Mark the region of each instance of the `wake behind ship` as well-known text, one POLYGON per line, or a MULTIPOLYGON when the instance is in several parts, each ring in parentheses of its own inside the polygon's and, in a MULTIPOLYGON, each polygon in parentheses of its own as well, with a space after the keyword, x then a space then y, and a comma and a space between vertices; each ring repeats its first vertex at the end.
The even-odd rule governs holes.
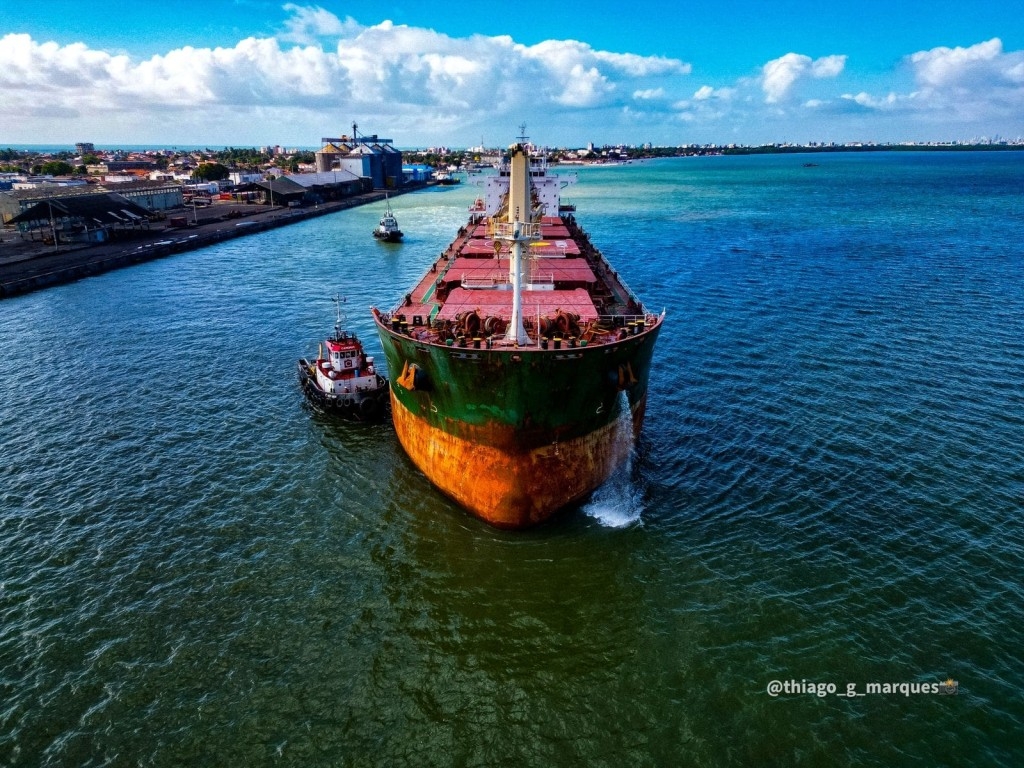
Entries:
POLYGON ((523 528, 541 522, 559 510, 588 496, 627 460, 632 438, 640 432, 645 410, 652 354, 665 314, 650 314, 577 224, 571 206, 560 205, 561 179, 548 171, 546 158, 523 141, 511 147, 499 174, 488 179, 486 195, 471 206, 469 222, 400 305, 387 312, 372 309, 391 376, 392 415, 398 439, 411 459, 441 491, 487 522, 502 528, 523 528))

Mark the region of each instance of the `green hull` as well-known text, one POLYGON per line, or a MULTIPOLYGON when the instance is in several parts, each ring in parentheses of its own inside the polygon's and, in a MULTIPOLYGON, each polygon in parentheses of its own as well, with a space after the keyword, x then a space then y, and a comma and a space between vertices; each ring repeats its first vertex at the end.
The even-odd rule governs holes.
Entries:
POLYGON ((393 393, 404 408, 434 427, 468 439, 497 427, 502 434, 512 434, 518 448, 531 448, 585 435, 615 421, 620 415, 620 392, 624 392, 631 406, 645 399, 652 355, 660 325, 637 336, 601 346, 565 348, 559 350, 462 348, 423 343, 395 332, 378 322, 378 330, 391 378, 393 393), (395 382, 411 364, 417 367, 418 386, 408 389, 395 382))
POLYGON ((414 462, 439 487, 486 521, 505 527, 521 527, 535 523, 596 489, 628 457, 613 445, 622 428, 623 408, 629 406, 632 418, 625 422, 635 435, 642 424, 652 356, 661 323, 619 341, 592 346, 555 349, 459 347, 425 343, 391 329, 378 319, 378 330, 390 374, 394 420, 401 443, 414 462))

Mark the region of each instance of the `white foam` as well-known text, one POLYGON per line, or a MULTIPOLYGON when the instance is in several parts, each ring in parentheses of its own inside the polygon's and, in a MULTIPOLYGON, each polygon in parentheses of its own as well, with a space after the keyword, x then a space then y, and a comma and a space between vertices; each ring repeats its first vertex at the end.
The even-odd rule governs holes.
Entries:
POLYGON ((622 528, 640 521, 642 510, 641 490, 632 482, 632 467, 634 451, 634 440, 631 411, 626 393, 621 391, 619 398, 620 415, 617 421, 613 439, 615 443, 613 449, 620 458, 621 464, 594 493, 591 499, 583 508, 584 513, 598 521, 602 525, 613 528, 622 528))

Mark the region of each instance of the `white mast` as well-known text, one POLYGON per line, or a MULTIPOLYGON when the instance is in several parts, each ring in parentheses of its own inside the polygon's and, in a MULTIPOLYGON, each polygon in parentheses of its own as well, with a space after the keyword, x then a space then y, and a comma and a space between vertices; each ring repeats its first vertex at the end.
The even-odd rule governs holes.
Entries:
POLYGON ((524 346, 529 340, 525 330, 522 306, 522 289, 524 265, 523 243, 540 238, 540 226, 531 221, 529 157, 525 143, 512 146, 511 152, 508 202, 508 221, 495 223, 495 238, 510 241, 512 246, 509 270, 509 277, 513 292, 512 313, 505 339, 524 346))

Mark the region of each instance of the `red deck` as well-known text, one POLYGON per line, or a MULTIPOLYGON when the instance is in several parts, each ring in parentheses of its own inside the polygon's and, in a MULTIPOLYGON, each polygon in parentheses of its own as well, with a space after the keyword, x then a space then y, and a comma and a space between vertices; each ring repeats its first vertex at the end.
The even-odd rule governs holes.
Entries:
MULTIPOLYGON (((554 316, 558 309, 578 314, 582 323, 598 319, 598 313, 586 290, 578 288, 573 290, 527 291, 523 293, 522 300, 523 311, 526 316, 532 318, 537 316, 548 317, 554 316)), ((454 320, 457 315, 463 312, 477 310, 481 317, 496 316, 508 321, 511 317, 512 303, 512 292, 508 290, 470 290, 459 287, 452 290, 437 316, 440 319, 454 320)))
MULTIPOLYGON (((545 282, 552 281, 560 288, 586 287, 596 283, 597 279, 591 268, 584 259, 546 259, 532 264, 532 279, 536 282, 545 282)), ((508 283, 510 259, 457 258, 446 271, 442 281, 453 287, 457 286, 465 279, 475 284, 490 282, 497 283, 508 283)))

